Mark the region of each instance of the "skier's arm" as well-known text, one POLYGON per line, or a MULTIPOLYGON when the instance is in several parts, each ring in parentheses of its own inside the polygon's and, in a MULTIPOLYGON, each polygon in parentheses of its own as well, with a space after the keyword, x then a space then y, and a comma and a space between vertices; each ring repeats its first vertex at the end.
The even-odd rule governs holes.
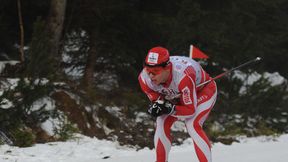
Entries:
POLYGON ((178 87, 181 94, 180 101, 180 103, 176 105, 175 110, 176 110, 174 115, 177 116, 182 116, 187 117, 193 115, 195 111, 195 108, 197 104, 197 98, 195 86, 195 82, 194 81, 190 76, 186 75, 181 81, 178 87))

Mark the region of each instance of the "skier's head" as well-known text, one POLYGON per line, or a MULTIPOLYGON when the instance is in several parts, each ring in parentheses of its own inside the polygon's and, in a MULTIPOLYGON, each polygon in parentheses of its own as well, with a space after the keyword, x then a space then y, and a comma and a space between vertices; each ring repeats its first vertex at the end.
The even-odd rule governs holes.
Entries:
POLYGON ((145 70, 153 82, 157 84, 165 83, 167 80, 170 73, 171 65, 169 57, 170 57, 169 52, 166 48, 160 47, 155 47, 151 49, 150 49, 147 55, 145 60, 144 65, 145 70))

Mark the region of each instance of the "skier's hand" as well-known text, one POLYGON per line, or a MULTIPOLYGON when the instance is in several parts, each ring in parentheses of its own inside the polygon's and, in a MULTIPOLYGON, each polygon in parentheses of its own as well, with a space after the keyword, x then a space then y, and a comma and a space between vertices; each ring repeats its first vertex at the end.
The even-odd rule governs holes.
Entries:
POLYGON ((154 117, 158 117, 158 116, 162 115, 163 106, 162 106, 164 102, 162 103, 157 100, 157 101, 150 104, 148 109, 148 113, 152 116, 154 117))
POLYGON ((166 114, 171 115, 175 113, 175 109, 176 105, 175 105, 169 101, 167 100, 165 100, 164 103, 164 107, 162 111, 163 114, 166 114))
POLYGON ((158 100, 149 105, 148 113, 152 116, 155 117, 162 116, 160 115, 166 114, 170 115, 174 113, 175 109, 175 105, 173 104, 169 101, 165 100, 165 101, 162 100, 158 100))

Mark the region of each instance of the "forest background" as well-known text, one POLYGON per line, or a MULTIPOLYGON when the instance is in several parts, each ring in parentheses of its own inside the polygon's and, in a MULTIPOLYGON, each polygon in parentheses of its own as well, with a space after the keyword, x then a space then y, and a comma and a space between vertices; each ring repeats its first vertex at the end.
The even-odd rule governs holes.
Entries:
MULTIPOLYGON (((146 96, 140 90, 137 78, 142 69, 143 61, 149 49, 155 46, 163 46, 170 50, 171 55, 179 55, 188 56, 191 43, 211 57, 206 60, 199 60, 205 69, 211 76, 216 76, 226 70, 259 56, 263 58, 261 63, 247 67, 233 73, 222 79, 217 81, 219 91, 218 100, 205 126, 206 130, 213 141, 231 141, 231 136, 242 134, 250 136, 287 133, 288 99, 287 81, 288 75, 288 0, 282 0, 180 0, 176 1, 152 0, 35 0, 0 0, 0 54, 1 66, 0 129, 16 146, 28 146, 34 143, 61 140, 65 140, 71 137, 74 132, 80 132, 86 135, 115 140, 119 140, 123 144, 129 144, 152 147, 153 127, 153 120, 145 113, 149 102, 146 96), (47 130, 47 123, 52 124, 53 132, 47 130)), ((175 143, 181 143, 181 137, 185 138, 185 130, 173 130, 178 139, 175 143)))

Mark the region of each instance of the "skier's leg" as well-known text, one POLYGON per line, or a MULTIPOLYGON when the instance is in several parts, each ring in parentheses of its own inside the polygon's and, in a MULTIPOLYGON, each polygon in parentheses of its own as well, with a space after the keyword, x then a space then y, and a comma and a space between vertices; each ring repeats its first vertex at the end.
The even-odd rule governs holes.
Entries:
POLYGON ((211 110, 215 103, 217 94, 216 85, 216 84, 212 82, 204 88, 208 88, 205 91, 205 89, 198 94, 197 94, 199 102, 198 101, 197 107, 195 112, 195 116, 191 118, 185 120, 185 123, 189 134, 192 138, 194 143, 195 150, 198 158, 200 162, 210 162, 212 161, 211 150, 211 146, 208 138, 206 134, 202 128, 204 122, 207 118, 211 110))
POLYGON ((168 160, 168 156, 171 146, 171 140, 170 129, 172 125, 177 119, 177 118, 170 116, 166 115, 162 115, 162 116, 157 117, 156 125, 156 129, 154 137, 154 143, 156 151, 156 161, 159 162, 165 162, 168 160))

